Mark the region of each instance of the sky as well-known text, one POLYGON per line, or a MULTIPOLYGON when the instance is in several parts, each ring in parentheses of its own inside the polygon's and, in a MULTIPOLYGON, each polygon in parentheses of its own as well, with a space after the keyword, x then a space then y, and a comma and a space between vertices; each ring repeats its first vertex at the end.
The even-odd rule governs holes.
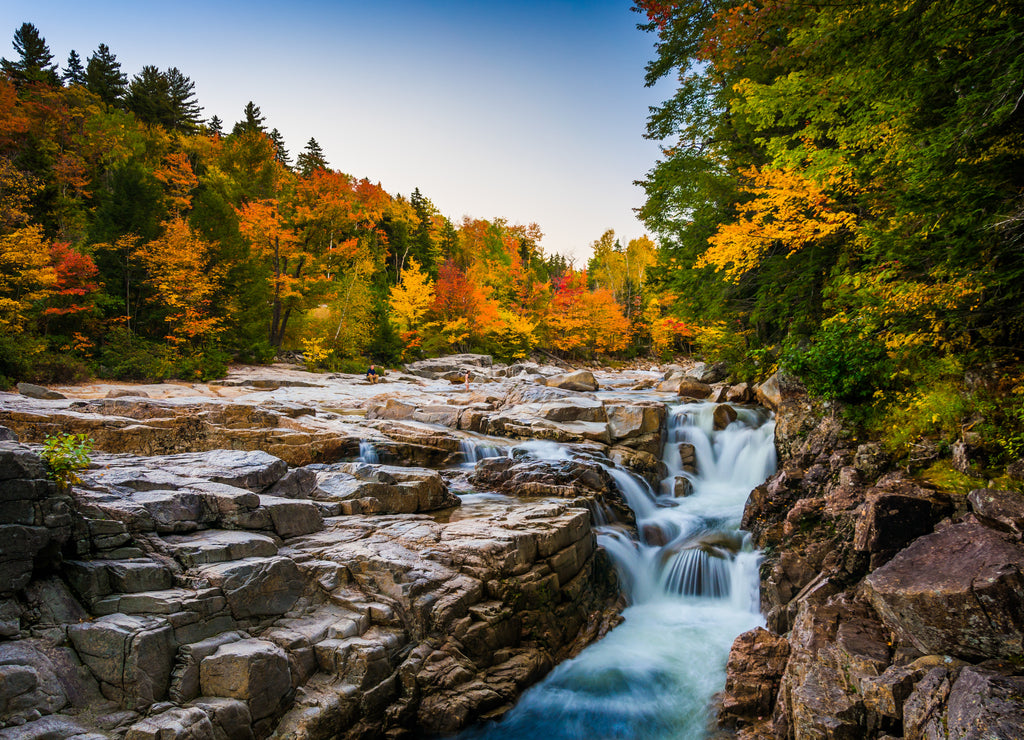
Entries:
MULTIPOLYGON (((642 137, 649 107, 668 97, 664 89, 643 87, 644 66, 653 56, 654 35, 635 29, 642 16, 630 11, 631 0, 359 0, 220 1, 74 0, 3 0, 0 7, 0 36, 6 27, 9 40, 26 20, 37 26, 62 70, 72 48, 85 60, 105 42, 130 78, 146 64, 178 68, 193 80, 204 117, 219 116, 229 131, 250 99, 262 110, 268 128, 278 128, 293 159, 313 136, 333 169, 380 183, 389 194, 409 196, 415 187, 456 224, 465 216, 541 225, 544 252, 564 254, 585 267, 591 244, 610 228, 623 243, 646 233, 633 211, 643 203, 643 190, 634 185, 656 162, 658 146, 642 137)), ((15 58, 10 42, 0 47, 0 56, 15 58)))

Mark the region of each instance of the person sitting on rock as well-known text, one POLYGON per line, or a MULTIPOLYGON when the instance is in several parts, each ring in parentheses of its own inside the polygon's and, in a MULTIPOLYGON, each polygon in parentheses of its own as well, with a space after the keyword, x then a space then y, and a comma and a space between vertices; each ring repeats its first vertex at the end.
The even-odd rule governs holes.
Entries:
POLYGON ((374 364, 370 364, 369 368, 366 373, 366 379, 372 384, 376 384, 380 379, 380 375, 376 369, 374 364))

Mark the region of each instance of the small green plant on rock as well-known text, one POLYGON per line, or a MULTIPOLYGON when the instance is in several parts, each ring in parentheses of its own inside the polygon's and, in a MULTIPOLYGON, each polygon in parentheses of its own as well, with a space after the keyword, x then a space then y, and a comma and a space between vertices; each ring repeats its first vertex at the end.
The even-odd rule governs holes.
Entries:
POLYGON ((44 448, 40 455, 47 463, 50 475, 63 490, 80 481, 76 471, 89 467, 90 461, 90 455, 93 445, 93 440, 84 434, 76 434, 63 433, 47 436, 44 441, 44 448))

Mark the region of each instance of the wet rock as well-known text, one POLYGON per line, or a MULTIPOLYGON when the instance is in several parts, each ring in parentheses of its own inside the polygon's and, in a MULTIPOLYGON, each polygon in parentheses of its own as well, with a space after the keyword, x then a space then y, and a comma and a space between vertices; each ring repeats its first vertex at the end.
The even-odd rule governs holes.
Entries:
POLYGON ((655 434, 660 435, 664 429, 667 417, 665 406, 661 404, 607 404, 606 408, 609 431, 613 440, 625 440, 655 434))
POLYGON ((692 495, 693 491, 693 485, 689 478, 682 476, 676 476, 674 479, 672 489, 673 496, 677 498, 686 497, 692 495))
POLYGON ((676 393, 677 395, 688 398, 701 399, 707 398, 711 392, 711 386, 703 382, 696 378, 685 376, 678 376, 662 382, 658 386, 659 391, 676 393))
POLYGON ((726 685, 719 713, 719 722, 727 725, 748 724, 771 713, 774 704, 780 679, 784 672, 790 651, 789 643, 784 638, 759 627, 742 634, 736 638, 730 651, 726 672, 726 685))
POLYGON ((715 430, 720 430, 724 429, 738 418, 738 414, 732 406, 725 404, 720 404, 715 407, 713 414, 714 426, 715 430))
POLYGON ((724 400, 733 403, 739 404, 748 403, 754 399, 754 390, 745 382, 744 382, 727 387, 724 400))
POLYGON ((869 575, 864 582, 868 598, 890 628, 921 652, 954 655, 968 660, 995 656, 1007 658, 1024 653, 1024 549, 973 520, 950 525, 915 541, 886 564, 869 575))

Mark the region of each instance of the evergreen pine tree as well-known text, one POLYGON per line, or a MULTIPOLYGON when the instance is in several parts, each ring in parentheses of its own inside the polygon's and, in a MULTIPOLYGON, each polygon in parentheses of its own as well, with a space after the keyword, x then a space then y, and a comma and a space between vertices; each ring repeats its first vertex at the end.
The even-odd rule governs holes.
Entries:
POLYGON ((78 85, 85 85, 85 71, 80 57, 76 50, 72 50, 69 54, 64 72, 63 71, 62 80, 67 86, 78 85))
POLYGON ((315 138, 311 137, 307 143, 306 147, 298 156, 296 162, 296 167, 302 176, 308 176, 319 169, 328 169, 328 164, 321 148, 315 138))
POLYGON ((0 67, 19 88, 28 83, 42 83, 57 86, 59 82, 56 66, 52 64, 52 55, 44 39, 32 23, 24 23, 14 34, 13 46, 20 59, 15 61, 0 58, 0 67))
POLYGON ((200 114, 202 109, 195 97, 194 88, 196 84, 176 67, 171 67, 165 74, 167 81, 171 109, 173 113, 173 121, 172 128, 184 131, 192 131, 198 126, 201 120, 200 114))
POLYGON ((211 135, 221 135, 223 132, 223 122, 217 115, 213 115, 207 122, 206 127, 211 135))
POLYGON ((262 114, 261 109, 250 100, 245 107, 244 111, 245 119, 236 123, 232 130, 232 134, 235 135, 247 132, 265 132, 265 118, 262 114))
POLYGON ((87 62, 85 74, 87 88, 96 95, 105 103, 112 106, 119 104, 123 97, 127 86, 127 77, 121 71, 121 66, 116 57, 105 44, 101 43, 87 62))
POLYGON ((283 167, 290 168, 290 156, 285 147, 283 137, 276 127, 271 130, 269 136, 275 147, 276 153, 275 158, 283 167))
POLYGON ((125 99, 125 107, 144 123, 169 127, 172 119, 169 91, 166 77, 154 65, 146 65, 130 82, 125 99))

